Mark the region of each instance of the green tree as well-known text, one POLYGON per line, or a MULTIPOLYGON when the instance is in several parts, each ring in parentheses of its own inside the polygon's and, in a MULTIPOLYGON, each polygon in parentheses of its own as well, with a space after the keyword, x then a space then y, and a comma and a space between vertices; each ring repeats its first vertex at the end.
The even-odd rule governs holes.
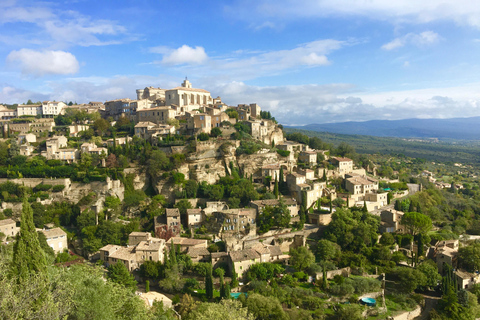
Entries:
POLYGON ((431 289, 436 287, 442 278, 438 272, 437 264, 430 260, 427 260, 418 266, 417 269, 425 275, 426 281, 424 285, 429 288, 431 289))
POLYGON ((214 292, 213 281, 212 271, 212 267, 209 265, 207 269, 207 272, 205 280, 205 290, 207 299, 213 299, 214 292))
POLYGON ((137 289, 137 283, 133 275, 129 272, 127 268, 122 261, 118 261, 116 264, 112 265, 108 268, 107 277, 110 280, 116 283, 120 284, 129 289, 133 292, 137 289))
POLYGON ((432 222, 430 218, 426 215, 421 213, 415 212, 407 212, 402 216, 401 223, 408 230, 411 235, 415 236, 420 233, 424 234, 428 232, 432 227, 432 222))
POLYGON ((398 289, 405 293, 411 293, 420 286, 424 286, 427 282, 426 276, 418 270, 410 268, 404 267, 397 267, 393 273, 397 279, 399 283, 398 289))
POLYGON ((290 251, 290 255, 291 257, 290 261, 293 261, 293 265, 295 269, 299 271, 303 271, 307 269, 311 265, 315 262, 315 257, 313 254, 307 247, 302 246, 295 249, 291 249, 290 251))
POLYGON ((474 243, 469 245, 459 248, 458 252, 459 264, 465 269, 470 272, 475 272, 480 270, 480 243, 474 243))
POLYGON ((341 250, 340 246, 337 244, 325 239, 323 239, 318 241, 315 252, 317 257, 322 261, 326 261, 331 260, 338 256, 340 254, 341 250))
POLYGON ((33 220, 33 211, 25 196, 23 202, 20 232, 16 235, 16 240, 14 244, 12 266, 13 273, 20 279, 26 279, 33 273, 46 274, 46 263, 45 254, 40 245, 40 244, 33 220))
POLYGON ((219 303, 202 303, 189 314, 187 315, 186 320, 213 320, 211 319, 220 320, 255 320, 255 316, 248 312, 247 308, 243 307, 241 302, 239 301, 227 299, 228 300, 223 300, 219 303))
POLYGON ((212 137, 217 137, 222 135, 222 132, 220 128, 216 127, 214 127, 213 129, 212 127, 211 133, 210 133, 212 137))
POLYGON ((248 297, 245 305, 252 314, 259 320, 277 319, 284 320, 289 319, 283 310, 279 300, 274 297, 267 297, 256 293, 251 293, 248 297))

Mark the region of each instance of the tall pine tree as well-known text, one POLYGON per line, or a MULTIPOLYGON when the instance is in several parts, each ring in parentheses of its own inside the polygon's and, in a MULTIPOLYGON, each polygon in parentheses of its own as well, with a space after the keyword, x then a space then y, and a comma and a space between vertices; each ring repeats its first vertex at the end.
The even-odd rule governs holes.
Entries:
POLYGON ((20 232, 17 235, 13 251, 12 270, 15 275, 19 277, 19 280, 26 279, 33 273, 46 274, 46 260, 44 252, 41 247, 33 220, 33 211, 25 196, 23 203, 20 232))
POLYGON ((275 176, 274 191, 275 198, 278 199, 279 195, 279 188, 278 183, 277 176, 275 176))
POLYGON ((205 290, 207 299, 213 299, 213 293, 214 291, 213 284, 212 267, 209 265, 207 268, 207 272, 205 282, 205 290))

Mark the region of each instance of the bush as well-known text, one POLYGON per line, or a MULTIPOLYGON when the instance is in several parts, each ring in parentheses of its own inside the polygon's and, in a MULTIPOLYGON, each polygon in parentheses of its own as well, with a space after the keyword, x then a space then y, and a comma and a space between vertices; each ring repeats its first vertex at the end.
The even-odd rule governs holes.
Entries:
POLYGON ((199 134, 197 138, 199 138, 197 139, 201 141, 205 141, 209 140, 210 136, 209 138, 209 135, 206 133, 203 132, 199 134))
POLYGON ((33 192, 46 191, 50 190, 52 187, 52 185, 46 184, 40 183, 42 184, 39 184, 33 188, 33 192))
POLYGON ((64 190, 65 188, 65 186, 63 185, 57 185, 53 186, 52 192, 60 192, 64 190))
POLYGON ((277 149, 277 153, 281 156, 284 157, 288 157, 290 153, 290 151, 286 150, 277 149))

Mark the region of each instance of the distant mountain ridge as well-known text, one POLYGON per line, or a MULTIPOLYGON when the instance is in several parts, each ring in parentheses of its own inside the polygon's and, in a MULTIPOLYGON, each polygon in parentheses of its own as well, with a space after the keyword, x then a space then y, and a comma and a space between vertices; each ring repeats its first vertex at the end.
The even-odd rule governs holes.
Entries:
POLYGON ((293 128, 323 132, 328 132, 340 134, 353 134, 386 137, 421 138, 430 138, 464 140, 480 140, 480 117, 472 117, 468 118, 432 119, 414 119, 392 120, 374 120, 362 122, 347 122, 339 123, 311 124, 303 126, 291 126, 293 128))

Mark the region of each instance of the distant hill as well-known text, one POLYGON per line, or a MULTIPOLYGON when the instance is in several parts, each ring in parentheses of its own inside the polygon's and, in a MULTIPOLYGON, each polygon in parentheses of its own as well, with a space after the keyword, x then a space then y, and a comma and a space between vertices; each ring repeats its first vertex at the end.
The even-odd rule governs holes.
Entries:
POLYGON ((480 117, 473 117, 469 118, 433 119, 416 119, 394 120, 376 120, 361 122, 349 122, 321 124, 313 124, 291 127, 306 130, 344 134, 369 135, 371 136, 386 137, 421 138, 430 138, 464 140, 480 140, 480 117))

